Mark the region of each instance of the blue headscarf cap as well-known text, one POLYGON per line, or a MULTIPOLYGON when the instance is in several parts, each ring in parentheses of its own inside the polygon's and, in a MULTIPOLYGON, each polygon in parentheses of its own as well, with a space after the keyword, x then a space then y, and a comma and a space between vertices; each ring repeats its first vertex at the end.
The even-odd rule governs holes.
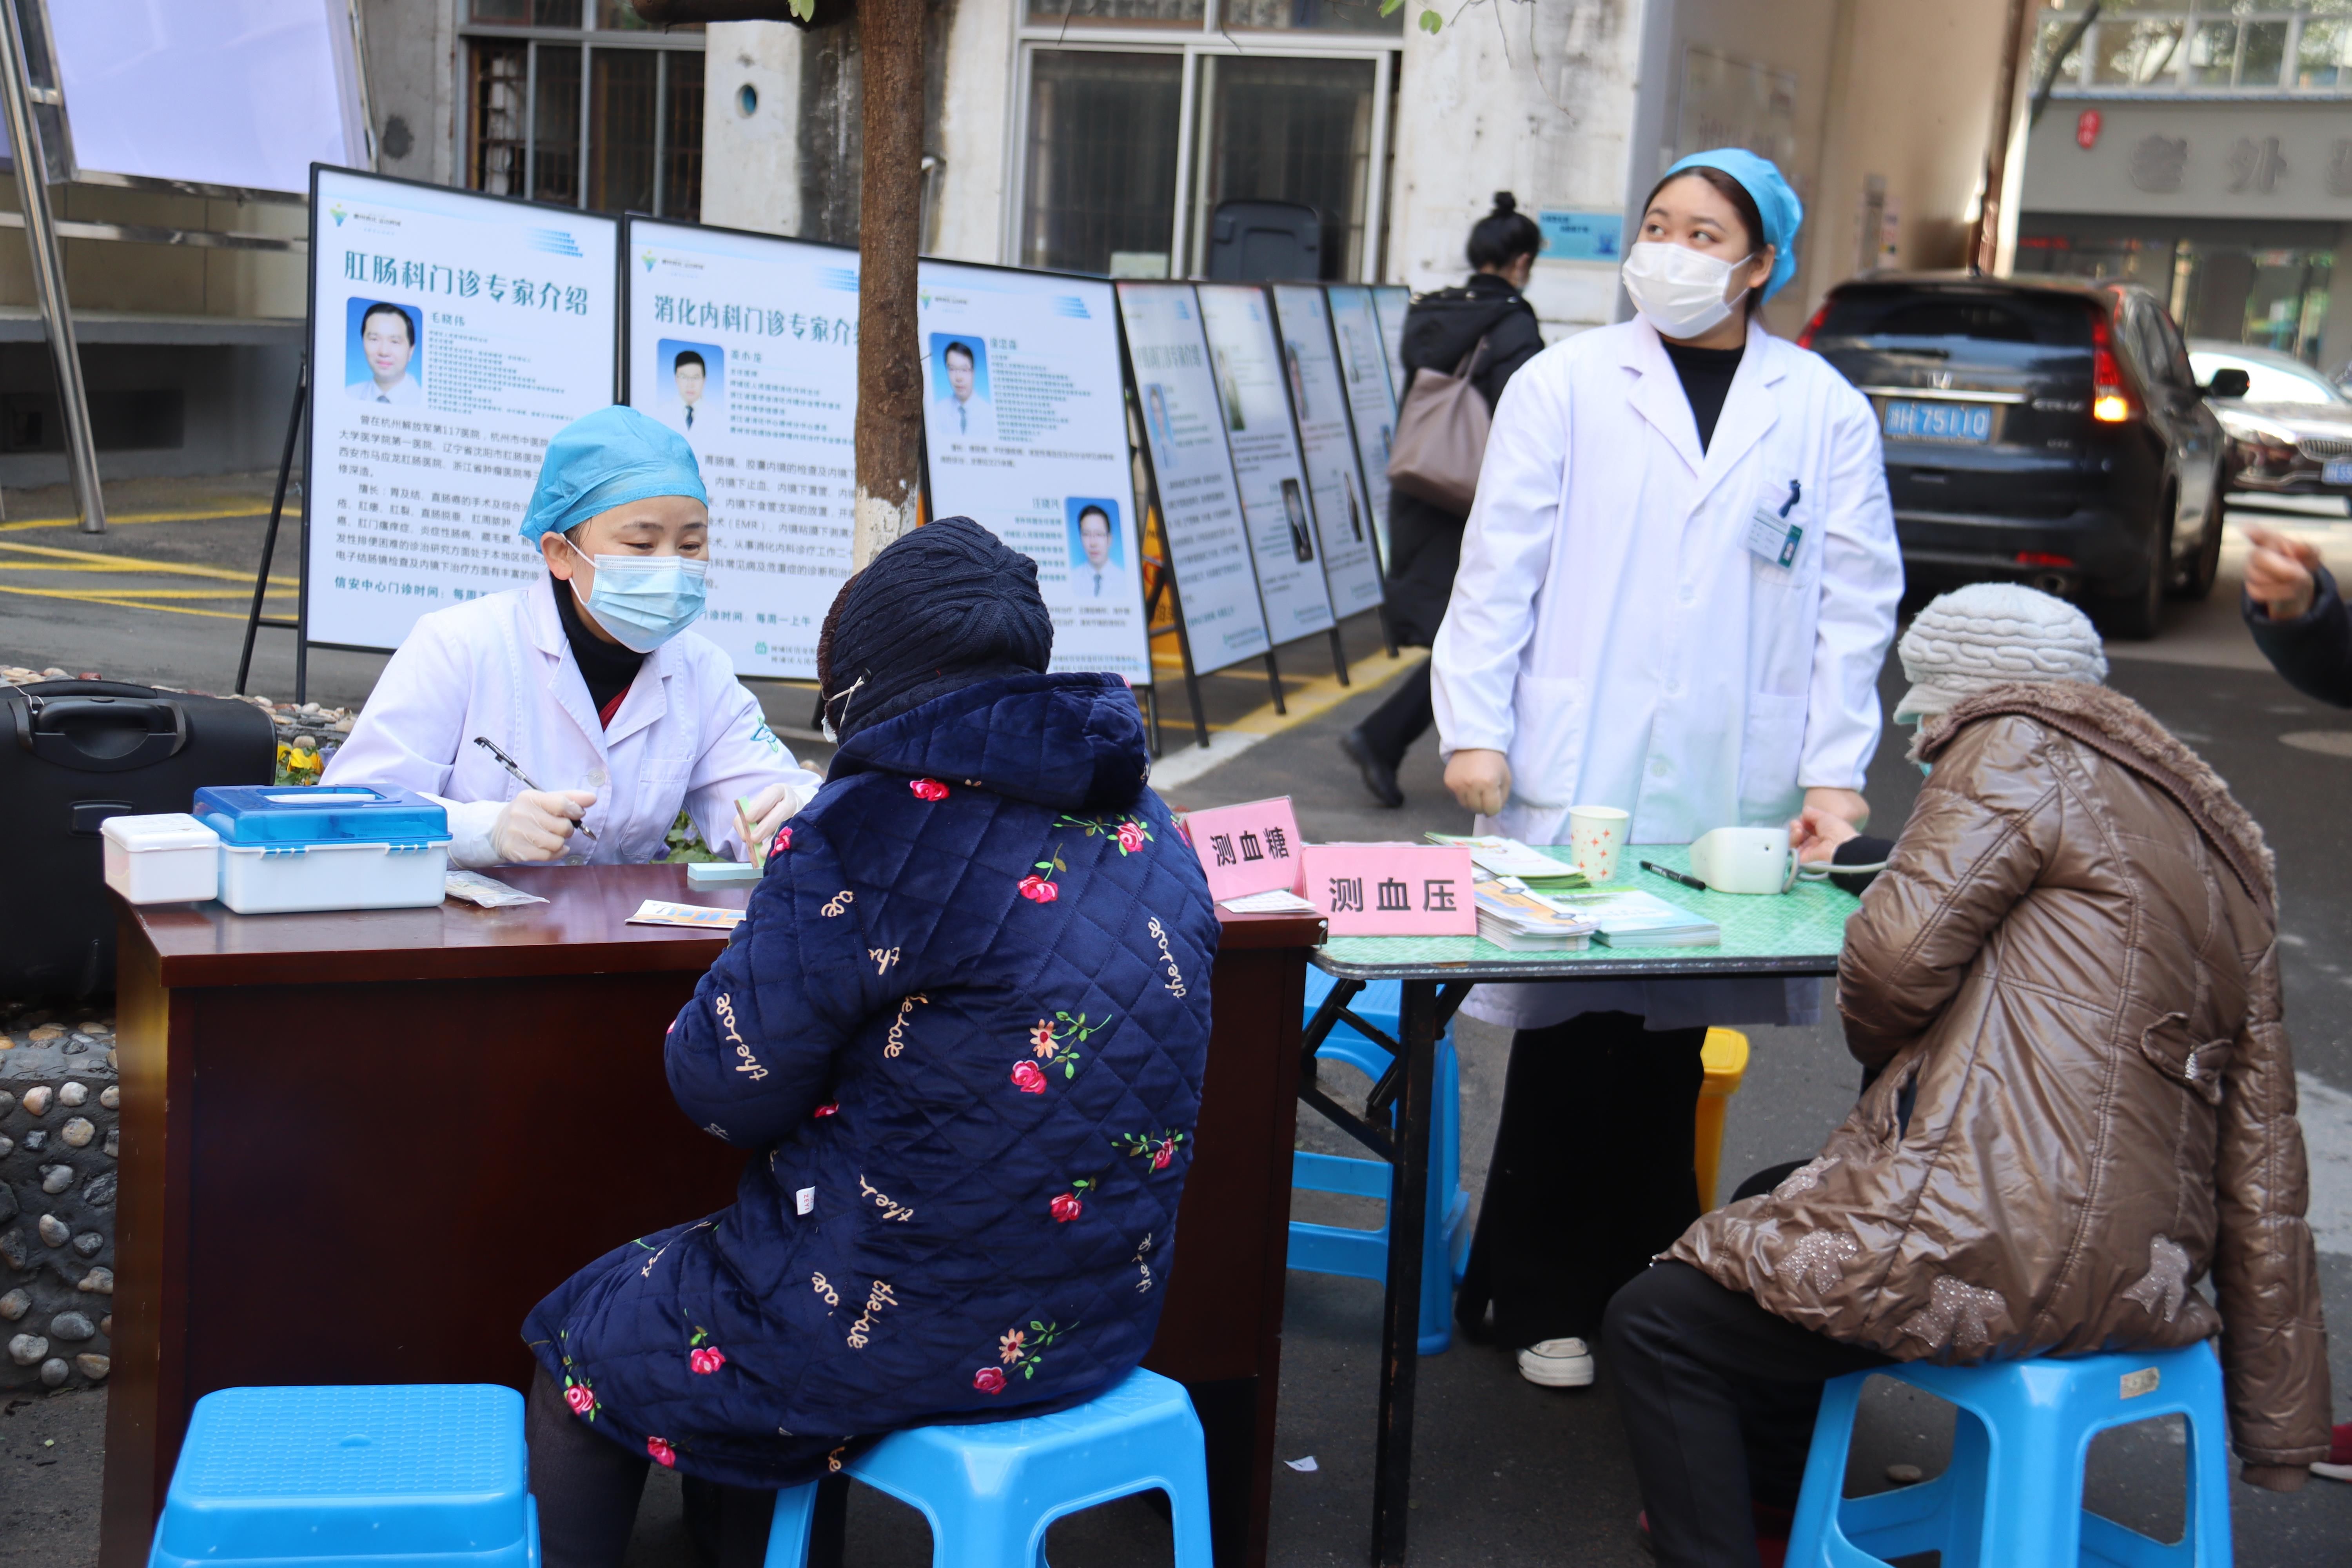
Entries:
POLYGON ((707 506, 709 500, 694 453, 682 435, 632 407, 614 405, 583 416, 564 427, 550 441, 534 491, 519 532, 534 545, 549 531, 563 532, 607 510, 633 501, 665 496, 687 496, 707 506))
POLYGON ((1754 201, 1764 226, 1766 242, 1776 247, 1776 263, 1762 289, 1762 300, 1769 300, 1793 278, 1798 264, 1795 242, 1804 214, 1799 198, 1773 163, 1744 149, 1724 148, 1691 154, 1672 164, 1664 178, 1698 167, 1714 168, 1736 179, 1754 201))

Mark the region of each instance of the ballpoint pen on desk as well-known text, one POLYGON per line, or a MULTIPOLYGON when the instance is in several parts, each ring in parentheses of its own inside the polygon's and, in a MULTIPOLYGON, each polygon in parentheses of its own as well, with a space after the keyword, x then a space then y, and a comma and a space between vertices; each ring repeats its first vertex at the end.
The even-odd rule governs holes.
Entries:
POLYGON ((1708 890, 1708 884, 1699 878, 1642 858, 1638 862, 1639 868, 1657 874, 1684 886, 1701 891, 1708 890))
MULTIPOLYGON (((477 735, 472 742, 488 752, 502 768, 527 789, 540 793, 545 793, 522 769, 518 763, 486 737, 477 735)), ((597 835, 581 820, 575 824, 578 833, 591 840, 596 840, 597 835)))

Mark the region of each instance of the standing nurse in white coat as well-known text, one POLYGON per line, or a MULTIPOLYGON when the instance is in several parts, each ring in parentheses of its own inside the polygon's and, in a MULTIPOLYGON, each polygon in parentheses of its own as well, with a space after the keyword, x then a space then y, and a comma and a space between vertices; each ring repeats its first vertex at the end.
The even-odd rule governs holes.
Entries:
MULTIPOLYGON (((1449 786, 1484 831, 1560 843, 1570 805, 1611 805, 1631 813, 1629 842, 1680 844, 1722 825, 1783 825, 1805 809, 1863 823, 1862 784, 1882 728, 1874 685, 1893 635, 1903 578, 1872 407, 1826 361, 1767 333, 1752 313, 1793 275, 1801 205, 1771 163, 1726 149, 1683 159, 1651 195, 1622 277, 1640 316, 1550 347, 1513 378, 1497 409, 1446 616, 1433 648, 1433 694, 1449 786)), ((1595 1374, 1590 1350, 1611 1295, 1697 1216, 1692 1136, 1706 1026, 1813 1021, 1820 983, 1730 979, 1686 983, 1580 982, 1478 986, 1464 1011, 1517 1030, 1496 1150, 1457 1315, 1468 1331, 1517 1351, 1522 1375, 1548 1386, 1582 1386, 1595 1374)))
POLYGON ((440 799, 450 814, 452 865, 469 868, 523 862, 640 864, 664 858, 667 833, 683 806, 722 858, 747 858, 735 803, 747 797, 756 841, 766 844, 821 782, 785 750, 720 648, 686 627, 702 613, 709 542, 708 500, 694 455, 681 436, 632 408, 614 405, 575 420, 551 441, 520 533, 539 547, 549 571, 528 584, 424 616, 392 658, 321 784, 400 786, 440 799), (509 757, 536 788, 518 782, 478 736, 509 757))

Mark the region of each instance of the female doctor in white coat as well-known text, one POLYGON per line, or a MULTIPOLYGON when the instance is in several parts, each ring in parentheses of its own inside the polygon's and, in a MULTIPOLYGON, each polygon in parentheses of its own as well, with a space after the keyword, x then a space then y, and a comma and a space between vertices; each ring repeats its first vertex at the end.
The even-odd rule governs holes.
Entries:
POLYGON ((450 813, 452 865, 470 868, 518 862, 647 863, 667 854, 666 836, 683 805, 714 850, 725 858, 746 858, 735 803, 746 796, 759 842, 767 842, 821 782, 783 747, 719 647, 685 628, 702 613, 709 531, 708 498, 684 437, 632 408, 614 405, 577 419, 551 440, 520 532, 540 549, 549 571, 528 584, 424 616, 390 661, 322 784, 397 785, 439 798, 450 813), (525 787, 477 737, 489 741, 540 788, 525 787))
MULTIPOLYGON (((1864 821, 1861 788, 1881 730, 1875 682, 1893 635, 1903 578, 1872 406, 1824 360, 1767 333, 1751 314, 1793 275, 1801 204, 1769 162, 1728 149, 1683 159, 1653 193, 1622 275, 1639 316, 1549 348, 1514 377, 1497 410, 1446 616, 1433 648, 1433 700, 1450 787, 1484 831, 1560 843, 1570 805, 1612 805, 1632 813, 1629 842, 1681 844, 1722 825, 1782 825, 1805 809, 1864 821)), ((1686 983, 1580 982, 1478 986, 1464 1011, 1517 1030, 1494 1160, 1457 1313, 1467 1331, 1517 1350, 1523 1376, 1550 1387, 1587 1384, 1607 1300, 1697 1216, 1692 1134, 1706 1026, 1814 1021, 1820 983, 1730 979, 1686 983)))

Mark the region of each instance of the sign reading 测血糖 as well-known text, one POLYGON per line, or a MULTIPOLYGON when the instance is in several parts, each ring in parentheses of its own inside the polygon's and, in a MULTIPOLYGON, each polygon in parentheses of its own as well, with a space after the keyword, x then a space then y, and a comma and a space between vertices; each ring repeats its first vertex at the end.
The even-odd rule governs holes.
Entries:
POLYGON ((549 439, 572 420, 613 402, 617 223, 608 218, 314 165, 310 212, 310 439, 307 483, 306 638, 313 643, 392 650, 422 614, 532 581, 545 570, 518 533, 549 439))
POLYGON ((1219 901, 1261 892, 1298 889, 1303 847, 1290 798, 1286 796, 1191 812, 1184 819, 1184 829, 1205 872, 1213 900, 1219 901))
POLYGON ((1310 845, 1304 854, 1305 895, 1328 920, 1331 936, 1477 935, 1473 866, 1468 847, 1395 843, 1310 845))
POLYGON ((740 675, 814 679, 818 632, 852 564, 858 273, 857 253, 806 242, 632 217, 626 235, 625 361, 628 403, 681 433, 696 454, 710 504, 709 605, 695 629, 728 651, 740 675))

